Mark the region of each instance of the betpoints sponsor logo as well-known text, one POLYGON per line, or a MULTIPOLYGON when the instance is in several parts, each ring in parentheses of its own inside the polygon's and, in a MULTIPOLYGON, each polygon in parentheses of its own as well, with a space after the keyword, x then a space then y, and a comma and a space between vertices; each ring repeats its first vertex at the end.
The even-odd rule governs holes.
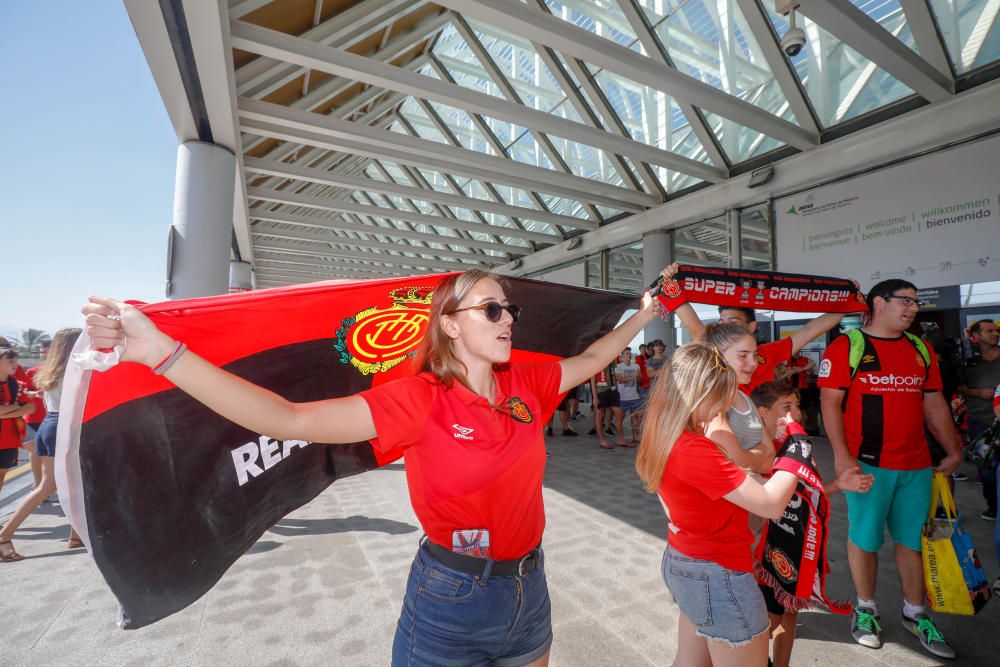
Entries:
POLYGON ((923 376, 911 376, 899 375, 892 373, 885 374, 874 372, 859 374, 858 378, 860 382, 866 385, 873 391, 921 391, 925 380, 923 376))

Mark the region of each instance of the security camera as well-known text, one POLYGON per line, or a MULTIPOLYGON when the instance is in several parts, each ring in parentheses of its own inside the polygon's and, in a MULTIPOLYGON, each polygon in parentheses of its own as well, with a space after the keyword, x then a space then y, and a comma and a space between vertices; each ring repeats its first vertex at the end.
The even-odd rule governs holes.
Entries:
POLYGON ((797 27, 795 22, 796 14, 796 6, 791 6, 787 12, 789 28, 782 38, 780 44, 782 49, 787 56, 791 58, 796 56, 800 53, 806 42, 806 36, 803 30, 797 27))
POLYGON ((800 53, 806 42, 806 36, 803 30, 799 28, 790 28, 781 39, 781 48, 788 57, 795 57, 800 53))

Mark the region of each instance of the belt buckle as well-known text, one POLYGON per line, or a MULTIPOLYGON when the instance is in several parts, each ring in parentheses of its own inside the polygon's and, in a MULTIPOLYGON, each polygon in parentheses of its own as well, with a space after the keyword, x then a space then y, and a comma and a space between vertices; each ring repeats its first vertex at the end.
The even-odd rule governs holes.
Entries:
POLYGON ((524 576, 529 573, 524 570, 526 565, 529 561, 534 559, 536 555, 534 551, 530 552, 519 560, 517 570, 518 576, 524 576))

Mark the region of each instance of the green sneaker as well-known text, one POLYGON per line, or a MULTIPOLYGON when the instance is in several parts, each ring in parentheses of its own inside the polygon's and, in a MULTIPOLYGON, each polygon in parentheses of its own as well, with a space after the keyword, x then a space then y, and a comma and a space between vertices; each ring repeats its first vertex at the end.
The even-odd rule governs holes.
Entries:
POLYGON ((881 647, 881 628, 879 622, 879 616, 871 613, 871 610, 863 607, 856 607, 852 613, 851 618, 852 625, 851 632, 854 639, 860 644, 870 648, 877 649, 881 647))
POLYGON ((902 614, 902 626, 920 638, 921 645, 929 652, 938 657, 949 659, 953 659, 957 656, 955 650, 949 645, 928 615, 919 613, 914 619, 902 614))

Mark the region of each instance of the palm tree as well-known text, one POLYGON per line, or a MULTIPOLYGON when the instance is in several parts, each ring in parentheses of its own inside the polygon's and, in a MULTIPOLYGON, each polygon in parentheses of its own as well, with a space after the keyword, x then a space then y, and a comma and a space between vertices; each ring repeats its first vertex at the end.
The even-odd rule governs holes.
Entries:
POLYGON ((31 357, 35 356, 41 343, 52 340, 51 338, 45 331, 37 329, 30 328, 26 330, 23 330, 19 339, 14 340, 15 344, 20 347, 25 356, 31 357))

